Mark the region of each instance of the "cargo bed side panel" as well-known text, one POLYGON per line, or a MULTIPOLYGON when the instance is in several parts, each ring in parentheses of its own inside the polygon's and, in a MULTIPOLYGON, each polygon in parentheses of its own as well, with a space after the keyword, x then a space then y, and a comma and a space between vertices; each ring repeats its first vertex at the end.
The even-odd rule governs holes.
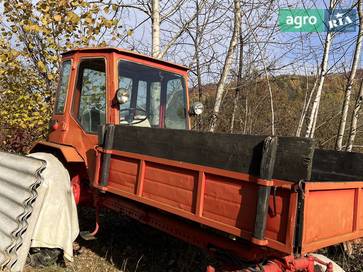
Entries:
POLYGON ((331 245, 354 239, 363 236, 362 220, 363 204, 362 190, 363 186, 363 182, 308 182, 306 185, 304 211, 303 244, 302 249, 303 253, 309 252, 331 245))
MULTIPOLYGON (((234 236, 250 240, 252 236, 256 214, 257 196, 257 185, 256 178, 246 174, 191 164, 178 162, 147 156, 119 151, 113 151, 111 159, 110 173, 108 186, 101 189, 146 204, 224 232, 234 236)), ((289 254, 293 252, 293 243, 297 196, 293 191, 291 183, 275 180, 277 188, 271 192, 266 230, 266 237, 269 247, 289 254)))

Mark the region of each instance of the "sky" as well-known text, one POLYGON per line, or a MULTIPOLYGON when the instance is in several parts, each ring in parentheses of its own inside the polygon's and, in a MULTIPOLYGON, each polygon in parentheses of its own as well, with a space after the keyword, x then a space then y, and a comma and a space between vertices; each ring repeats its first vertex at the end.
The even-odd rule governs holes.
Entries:
MULTIPOLYGON (((276 66, 275 74, 296 73, 305 73, 305 69, 312 73, 316 71, 317 65, 320 64, 326 32, 314 33, 289 33, 281 32, 276 25, 278 21, 278 9, 276 9, 269 20, 269 25, 274 26, 273 31, 273 42, 267 47, 263 57, 274 59, 278 59, 276 66), (304 42, 300 41, 304 38, 304 42)), ((340 71, 349 69, 352 57, 357 32, 335 33, 330 59, 331 71, 340 71)), ((151 45, 150 24, 150 20, 147 20, 135 30, 133 36, 129 38, 127 42, 117 43, 117 45, 125 47, 129 49, 136 49, 144 53, 149 53, 151 45)), ((285 8, 324 9, 328 8, 329 2, 321 0, 315 1, 303 1, 279 0, 279 8, 285 8)), ((171 54, 165 57, 169 60, 180 63, 187 66, 193 66, 191 55, 184 51, 192 51, 191 47, 185 46, 185 50, 176 50, 176 54, 171 54)), ((213 53, 219 56, 219 61, 214 65, 214 69, 220 69, 229 43, 229 38, 228 36, 214 46, 213 53)), ((136 11, 130 11, 125 18, 125 28, 133 28, 138 25, 146 19, 145 15, 136 11)), ((350 8, 355 1, 351 0, 343 0, 337 8, 350 8)), ((166 22, 162 24, 162 35, 168 33, 169 23, 166 22)), ((221 28, 221 33, 226 31, 232 27, 227 21, 221 28)), ((260 31, 257 35, 259 39, 263 40, 264 35, 268 32, 260 31)), ((205 77, 205 81, 209 81, 213 80, 214 74, 205 77)), ((184 36, 181 40, 185 43, 191 42, 189 38, 184 36)), ((246 22, 242 22, 242 28, 246 28, 246 22)), ((206 52, 207 57, 212 52, 206 52)), ((362 59, 359 66, 362 67, 362 59)), ((252 54, 256 54, 255 50, 252 54)))
MULTIPOLYGON (((281 32, 277 25, 279 8, 285 8, 324 9, 328 7, 328 1, 320 0, 316 1, 280 0, 266 22, 267 29, 257 31, 256 35, 245 49, 245 59, 256 57, 255 69, 261 69, 261 60, 265 59, 269 61, 275 60, 273 74, 305 73, 305 69, 311 73, 315 72, 316 68, 320 63, 326 32, 314 33, 291 33, 281 32), (270 42, 261 52, 257 49, 256 42, 264 41, 268 35, 271 35, 270 42)), ((207 62, 212 59, 211 63, 204 73, 203 78, 204 82, 211 82, 216 81, 218 73, 221 71, 229 43, 232 24, 231 15, 227 10, 233 1, 222 1, 216 10, 214 15, 221 18, 222 23, 211 25, 211 33, 206 35, 205 46, 201 51, 202 58, 207 62)), ((122 26, 119 30, 124 33, 124 39, 109 42, 109 46, 115 46, 138 51, 141 53, 150 54, 151 42, 151 23, 146 14, 134 9, 124 10, 119 19, 122 26), (127 33, 130 28, 134 30, 132 35, 128 37, 127 33)), ((334 39, 331 53, 330 64, 333 71, 340 71, 349 69, 352 57, 357 31, 352 33, 337 33, 334 39)), ((190 36, 186 32, 178 41, 179 45, 172 48, 166 59, 175 62, 191 67, 194 66, 194 50, 190 36)), ((165 44, 172 36, 176 29, 175 24, 193 14, 194 8, 191 1, 187 1, 183 8, 182 16, 176 13, 169 22, 165 20, 161 26, 161 45, 165 44)), ((262 16, 265 11, 262 6, 251 13, 251 21, 242 20, 242 29, 248 34, 248 24, 253 22, 253 17, 262 16)), ((350 0, 343 0, 338 8, 350 8, 355 1, 350 0)), ((171 1, 162 0, 161 5, 166 11, 171 10, 171 1)), ((251 1, 243 1, 242 9, 247 8, 251 1)), ((123 0, 124 4, 135 4, 135 1, 123 0)), ((195 25, 191 24, 191 33, 195 25)), ((0 4, 0 15, 3 10, 0 4)), ((362 59, 359 66, 362 67, 362 59)))

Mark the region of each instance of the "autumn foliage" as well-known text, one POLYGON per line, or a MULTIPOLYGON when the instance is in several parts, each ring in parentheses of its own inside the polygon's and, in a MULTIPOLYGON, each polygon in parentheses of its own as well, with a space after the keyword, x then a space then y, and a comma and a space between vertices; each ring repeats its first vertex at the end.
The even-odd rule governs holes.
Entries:
POLYGON ((104 37, 111 39, 118 34, 112 30, 120 25, 108 14, 112 11, 114 15, 118 8, 111 5, 102 8, 98 5, 81 0, 63 0, 59 1, 51 0, 32 1, 28 0, 10 0, 4 2, 4 8, 0 29, 0 126, 1 130, 0 137, 0 145, 2 149, 20 152, 24 152, 34 140, 45 137, 48 129, 48 123, 53 108, 56 85, 59 70, 61 53, 75 47, 98 46, 106 45, 104 37))

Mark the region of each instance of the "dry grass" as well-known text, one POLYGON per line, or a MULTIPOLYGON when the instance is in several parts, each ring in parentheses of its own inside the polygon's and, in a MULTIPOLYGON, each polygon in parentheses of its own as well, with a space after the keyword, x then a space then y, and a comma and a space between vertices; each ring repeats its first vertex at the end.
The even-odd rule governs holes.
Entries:
MULTIPOLYGON (((159 231, 122 216, 110 212, 103 214, 101 229, 97 236, 97 240, 90 241, 86 241, 79 239, 75 244, 75 259, 73 263, 67 263, 65 268, 59 267, 51 267, 44 269, 35 269, 27 267, 24 272, 62 272, 66 271, 89 272, 103 271, 108 272, 118 271, 125 272, 197 272, 201 271, 204 272, 207 264, 217 262, 201 250, 159 231)), ((322 250, 322 254, 326 255, 338 263, 348 272, 363 272, 363 246, 360 244, 355 244, 354 256, 351 258, 346 257, 338 247, 327 250, 322 250)), ((80 209, 81 229, 84 230, 93 225, 93 212, 88 209, 80 209)))
MULTIPOLYGON (((56 267, 52 267, 44 269, 35 269, 27 267, 25 271, 30 272, 84 271, 91 272, 101 271, 144 272, 179 271, 184 272, 191 271, 196 272, 205 270, 208 258, 204 252, 184 242, 159 231, 130 219, 114 213, 109 212, 102 215, 101 219, 102 223, 101 228, 96 240, 90 241, 85 241, 79 238, 75 244, 75 254, 74 263, 66 263, 66 268, 56 267)), ((79 225, 83 231, 93 226, 93 211, 88 209, 82 209, 79 216, 82 220, 79 225)))
POLYGON ((323 254, 327 256, 333 260, 338 264, 347 272, 362 272, 363 270, 363 239, 359 240, 356 240, 353 244, 353 252, 352 256, 347 256, 344 252, 343 247, 344 246, 340 245, 326 249, 321 250, 321 254, 323 254))

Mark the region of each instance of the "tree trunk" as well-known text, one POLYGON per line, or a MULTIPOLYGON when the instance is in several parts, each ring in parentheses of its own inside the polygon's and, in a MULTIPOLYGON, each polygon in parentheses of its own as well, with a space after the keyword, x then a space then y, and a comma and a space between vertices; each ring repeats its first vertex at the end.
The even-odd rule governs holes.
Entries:
MULTIPOLYGON (((198 98, 199 102, 202 102, 203 89, 202 88, 202 82, 201 73, 199 48, 200 44, 200 34, 199 15, 200 13, 199 0, 196 0, 196 14, 197 12, 196 21, 196 30, 194 42, 195 51, 196 65, 197 80, 198 88, 198 98)), ((198 124, 198 129, 202 131, 203 125, 203 119, 202 115, 200 115, 197 120, 198 124)))
POLYGON ((152 56, 156 58, 158 58, 160 54, 160 5, 159 0, 152 0, 152 14, 151 18, 152 22, 152 56))
MULTIPOLYGON (((314 136, 315 130, 318 114, 319 109, 322 90, 328 69, 329 54, 332 41, 332 32, 327 32, 327 33, 324 46, 324 50, 321 65, 318 81, 317 87, 317 91, 313 102, 309 120, 306 132, 305 137, 313 138, 314 136)), ((328 8, 332 9, 335 7, 337 0, 331 0, 330 3, 330 7, 328 8)))
POLYGON ((271 135, 275 135, 275 115, 274 108, 273 97, 272 88, 270 82, 268 71, 264 60, 263 59, 263 64, 266 77, 266 79, 268 87, 270 101, 271 119, 271 135))
POLYGON ((236 87, 235 95, 233 103, 233 110, 231 118, 230 131, 232 133, 233 133, 235 120, 235 117, 238 106, 238 103, 240 95, 242 82, 243 62, 243 39, 241 30, 240 29, 239 41, 240 39, 239 54, 239 63, 236 87))
POLYGON ((222 98, 225 91, 225 85, 227 77, 230 71, 231 66, 234 53, 238 43, 238 38, 240 31, 241 19, 241 15, 240 0, 234 0, 234 25, 233 32, 228 51, 225 59, 225 63, 223 69, 220 79, 218 83, 214 107, 210 124, 209 131, 214 132, 216 127, 219 113, 222 101, 222 98))
POLYGON ((307 84, 306 88, 306 92, 305 96, 304 103, 300 117, 298 125, 295 136, 298 137, 300 137, 306 116, 307 115, 310 104, 317 85, 317 78, 315 81, 312 90, 311 90, 309 95, 308 96, 309 86, 308 84, 309 78, 307 71, 305 71, 306 77, 306 84, 307 84))
POLYGON ((359 16, 359 28, 355 50, 351 69, 348 81, 345 90, 345 95, 342 110, 342 114, 338 131, 338 134, 335 147, 336 150, 342 150, 343 140, 346 124, 348 113, 349 108, 352 89, 353 84, 355 79, 357 68, 359 64, 361 52, 362 43, 363 39, 363 33, 362 22, 363 20, 362 15, 362 11, 361 0, 357 0, 357 8, 359 16))
POLYGON ((360 110, 363 99, 363 78, 361 81, 359 93, 356 100, 354 110, 352 116, 351 125, 350 129, 348 142, 347 146, 346 151, 351 152, 352 150, 356 134, 357 134, 357 127, 360 110))
POLYGON ((243 132, 245 134, 247 133, 248 119, 249 112, 248 103, 248 96, 246 93, 245 108, 245 120, 243 132))

